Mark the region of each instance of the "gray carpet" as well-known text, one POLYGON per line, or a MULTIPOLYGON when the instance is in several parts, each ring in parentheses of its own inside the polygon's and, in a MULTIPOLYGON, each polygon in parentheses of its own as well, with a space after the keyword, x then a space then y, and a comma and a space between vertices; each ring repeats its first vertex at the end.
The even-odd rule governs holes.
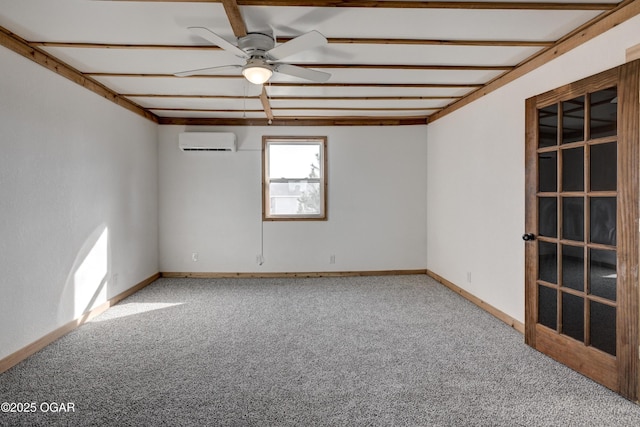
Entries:
POLYGON ((235 426, 640 426, 639 407, 524 345, 522 335, 424 275, 411 276, 297 279, 161 279, 0 376, 0 402, 73 402, 75 412, 0 413, 0 425, 235 426))

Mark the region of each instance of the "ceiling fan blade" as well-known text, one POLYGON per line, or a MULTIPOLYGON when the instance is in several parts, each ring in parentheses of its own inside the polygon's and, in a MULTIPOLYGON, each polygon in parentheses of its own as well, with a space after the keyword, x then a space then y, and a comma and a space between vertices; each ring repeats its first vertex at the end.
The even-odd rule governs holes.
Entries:
POLYGON ((327 39, 322 34, 314 30, 304 34, 288 41, 267 51, 268 57, 275 60, 281 60, 302 51, 321 46, 327 44, 327 39))
POLYGON ((215 74, 226 71, 231 70, 236 70, 244 68, 240 65, 226 65, 222 66, 210 67, 198 69, 174 73, 174 76, 181 77, 186 77, 196 75, 200 75, 215 74))
POLYGON ((331 74, 324 72, 310 69, 289 64, 277 64, 274 71, 284 74, 316 82, 322 83, 327 81, 331 76, 331 74))
POLYGON ((207 28, 203 27, 188 27, 189 30, 196 35, 202 38, 239 57, 244 58, 249 58, 248 54, 238 47, 220 36, 207 28))

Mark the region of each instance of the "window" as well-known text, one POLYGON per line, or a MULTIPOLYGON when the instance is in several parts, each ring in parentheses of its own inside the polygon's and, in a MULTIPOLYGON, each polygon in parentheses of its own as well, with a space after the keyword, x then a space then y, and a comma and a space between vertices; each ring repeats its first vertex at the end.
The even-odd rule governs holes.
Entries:
POLYGON ((327 216, 326 207, 326 192, 327 188, 326 175, 326 153, 327 137, 285 137, 263 136, 263 220, 326 220, 327 216))

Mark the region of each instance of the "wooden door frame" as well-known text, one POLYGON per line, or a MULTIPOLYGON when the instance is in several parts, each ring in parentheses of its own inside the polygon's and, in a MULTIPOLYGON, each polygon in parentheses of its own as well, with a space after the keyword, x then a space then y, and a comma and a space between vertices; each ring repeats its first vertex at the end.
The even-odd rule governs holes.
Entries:
MULTIPOLYGON (((586 368, 577 361, 571 367, 582 372, 631 400, 638 401, 640 394, 640 374, 638 369, 640 318, 639 266, 640 262, 639 246, 640 242, 640 183, 640 59, 530 98, 526 100, 525 189, 525 231, 537 235, 538 220, 537 215, 537 171, 538 109, 562 100, 569 99, 578 93, 592 92, 616 85, 618 89, 618 177, 617 264, 618 282, 617 313, 624 313, 617 316, 617 378, 608 378, 600 374, 600 367, 586 368)), ((525 244, 525 343, 546 353, 549 342, 536 342, 537 312, 537 243, 533 241, 525 244)), ((567 350, 577 355, 586 347, 577 345, 567 350)), ((598 362, 609 363, 607 357, 598 362)))

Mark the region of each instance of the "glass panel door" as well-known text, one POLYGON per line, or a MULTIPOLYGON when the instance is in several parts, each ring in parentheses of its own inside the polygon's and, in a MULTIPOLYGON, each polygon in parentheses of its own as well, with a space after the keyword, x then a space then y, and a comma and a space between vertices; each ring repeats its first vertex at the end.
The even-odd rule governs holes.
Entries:
POLYGON ((638 394, 638 299, 638 264, 640 240, 638 236, 640 179, 640 107, 640 60, 529 99, 527 103, 526 176, 526 246, 525 340, 531 346, 627 397, 635 399, 638 394))
POLYGON ((616 310, 616 250, 617 160, 617 88, 610 87, 538 109, 538 178, 537 201, 538 210, 538 318, 536 322, 561 335, 615 356, 615 350, 616 310))

